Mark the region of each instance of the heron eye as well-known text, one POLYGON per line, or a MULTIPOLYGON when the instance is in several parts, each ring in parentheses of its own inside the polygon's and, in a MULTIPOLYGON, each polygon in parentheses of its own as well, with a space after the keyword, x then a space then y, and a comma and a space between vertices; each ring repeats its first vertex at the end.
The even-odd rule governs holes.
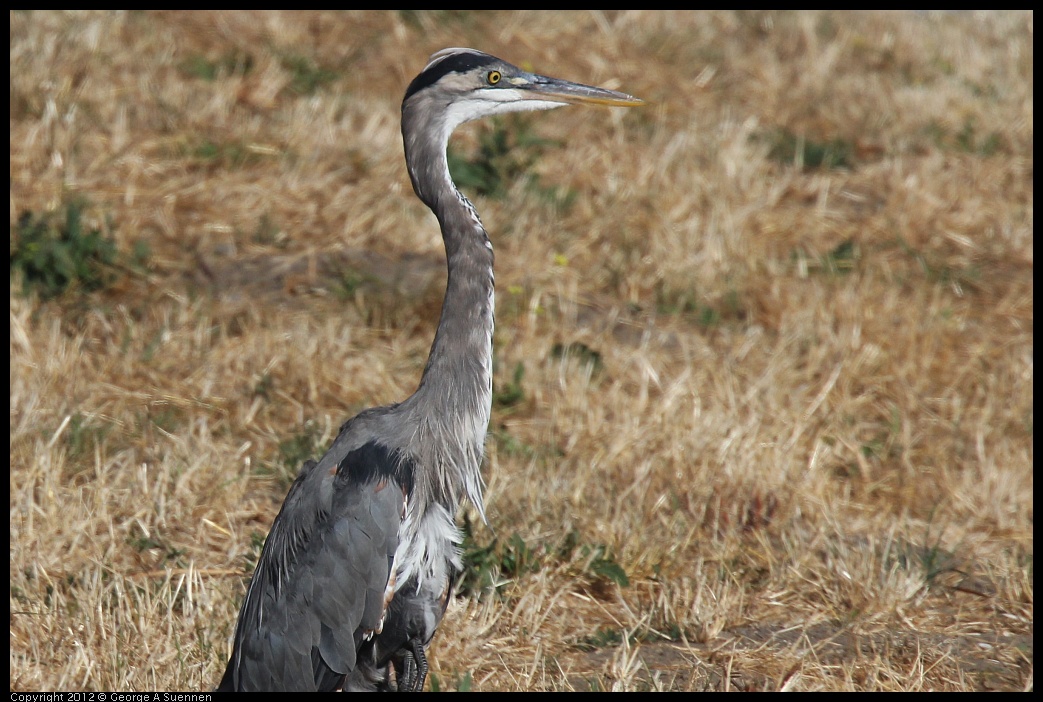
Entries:
POLYGON ((487 78, 489 84, 494 85, 501 81, 501 72, 493 70, 488 73, 487 78))

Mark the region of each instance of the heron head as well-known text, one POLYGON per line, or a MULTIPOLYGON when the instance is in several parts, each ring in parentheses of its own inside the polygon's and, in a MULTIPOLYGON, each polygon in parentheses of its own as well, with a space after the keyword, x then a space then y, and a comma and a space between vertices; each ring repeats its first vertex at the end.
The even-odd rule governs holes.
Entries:
POLYGON ((638 106, 644 102, 625 93, 561 80, 531 73, 498 58, 473 49, 449 48, 435 53, 421 73, 409 84, 402 105, 402 131, 408 169, 415 193, 431 207, 436 207, 438 184, 451 183, 445 155, 450 134, 462 123, 488 116, 519 111, 551 109, 570 104, 590 104, 616 106, 638 106))
POLYGON ((425 68, 409 85, 403 101, 403 109, 412 104, 425 104, 430 111, 440 110, 444 113, 450 132, 457 124, 491 115, 520 111, 550 109, 570 104, 587 104, 611 106, 635 106, 643 104, 642 100, 621 92, 575 83, 528 72, 501 59, 473 49, 447 48, 434 54, 425 68))

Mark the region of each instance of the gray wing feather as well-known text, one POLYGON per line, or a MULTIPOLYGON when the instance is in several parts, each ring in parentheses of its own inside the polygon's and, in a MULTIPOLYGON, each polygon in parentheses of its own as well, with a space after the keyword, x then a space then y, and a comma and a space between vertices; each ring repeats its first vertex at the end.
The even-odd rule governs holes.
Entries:
MULTIPOLYGON (((320 463, 308 461, 295 481, 270 532, 240 612, 232 657, 219 689, 292 690, 336 689, 355 666, 357 650, 365 632, 379 628, 383 615, 383 598, 398 540, 404 494, 399 484, 388 485, 386 466, 350 473, 339 469, 340 460, 332 454, 345 444, 343 434, 320 463)), ((372 460, 373 451, 363 455, 372 460)))

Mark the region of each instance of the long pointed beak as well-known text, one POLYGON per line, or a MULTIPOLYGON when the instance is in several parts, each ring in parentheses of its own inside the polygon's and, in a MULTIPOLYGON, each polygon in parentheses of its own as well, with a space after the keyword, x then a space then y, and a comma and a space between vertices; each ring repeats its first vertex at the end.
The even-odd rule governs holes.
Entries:
POLYGON ((522 91, 526 99, 531 99, 573 104, 589 104, 622 107, 638 106, 643 105, 644 101, 631 95, 620 92, 539 75, 531 75, 530 79, 516 82, 514 87, 522 91))

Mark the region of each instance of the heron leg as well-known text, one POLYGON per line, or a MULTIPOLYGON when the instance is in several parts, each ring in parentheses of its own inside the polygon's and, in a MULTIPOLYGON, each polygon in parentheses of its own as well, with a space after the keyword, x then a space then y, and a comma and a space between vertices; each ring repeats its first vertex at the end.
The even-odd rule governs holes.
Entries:
POLYGON ((396 666, 396 676, 399 692, 419 692, 423 690, 428 672, 428 664, 422 641, 418 638, 413 638, 406 643, 400 666, 396 666))

